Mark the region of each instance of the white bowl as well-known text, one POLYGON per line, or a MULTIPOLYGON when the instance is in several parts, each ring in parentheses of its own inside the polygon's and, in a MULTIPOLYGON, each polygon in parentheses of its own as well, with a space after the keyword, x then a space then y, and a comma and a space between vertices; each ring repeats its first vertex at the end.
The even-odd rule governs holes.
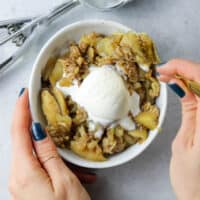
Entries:
MULTIPOLYGON (((110 34, 117 31, 126 32, 132 30, 125 26, 118 23, 112 21, 98 20, 92 21, 82 21, 68 25, 60 30, 53 36, 48 40, 40 52, 34 64, 33 69, 31 75, 29 86, 29 94, 30 106, 32 114, 33 121, 40 122, 44 127, 45 123, 41 111, 40 107, 39 94, 41 87, 41 72, 45 65, 49 57, 56 52, 64 47, 66 48, 67 41, 72 40, 77 40, 84 34, 89 33, 94 31, 105 34, 110 34)), ((165 117, 167 104, 167 89, 165 84, 161 83, 161 90, 159 98, 157 100, 157 105, 159 106, 160 110, 159 125, 155 130, 151 131, 147 140, 142 144, 137 144, 130 147, 124 151, 110 157, 106 161, 102 162, 95 162, 86 160, 78 156, 69 150, 65 150, 58 148, 59 153, 63 158, 76 165, 91 168, 106 168, 116 166, 124 163, 129 161, 137 156, 143 152, 150 144, 154 139, 158 133, 163 122, 165 117)))

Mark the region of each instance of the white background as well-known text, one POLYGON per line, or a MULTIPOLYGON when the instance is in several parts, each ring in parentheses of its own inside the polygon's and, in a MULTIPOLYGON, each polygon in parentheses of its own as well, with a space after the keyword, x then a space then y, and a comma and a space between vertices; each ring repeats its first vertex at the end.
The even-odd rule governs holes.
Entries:
MULTIPOLYGON (((88 8, 78 7, 49 26, 44 31, 40 31, 29 46, 20 61, 12 66, 12 70, 0 77, 0 199, 5 200, 9 199, 7 187, 11 153, 10 136, 10 125, 13 108, 21 87, 27 87, 31 69, 36 56, 38 52, 47 39, 60 28, 72 22, 85 19, 108 19, 120 22, 133 28, 138 31, 143 31, 147 32, 153 37, 157 44, 162 60, 166 60, 176 57, 183 57, 195 60, 200 59, 199 43, 200 29, 199 18, 200 2, 197 0, 135 0, 135 1, 118 10, 112 12, 100 13, 88 8)), ((167 116, 163 128, 162 132, 153 143, 142 155, 128 163, 112 169, 98 170, 97 173, 99 177, 97 181, 93 186, 86 186, 94 200, 119 200, 123 199, 128 200, 170 200, 175 199, 170 184, 168 170, 171 152, 171 143, 180 124, 180 105, 177 97, 169 90, 169 100, 167 116)), ((26 16, 30 16, 44 12, 62 0, 0 0, 0 20, 10 18, 26 16)), ((2 54, 9 54, 13 49, 3 49, 0 47, 2 54)))

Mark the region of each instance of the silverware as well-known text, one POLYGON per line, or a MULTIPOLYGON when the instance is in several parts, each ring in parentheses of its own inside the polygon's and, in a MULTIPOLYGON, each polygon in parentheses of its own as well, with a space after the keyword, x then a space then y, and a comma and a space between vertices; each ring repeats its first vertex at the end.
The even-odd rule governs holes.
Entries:
MULTIPOLYGON (((86 0, 70 0, 67 2, 63 3, 60 5, 56 7, 49 12, 38 17, 32 18, 33 19, 27 18, 28 19, 11 20, 1 21, 0 24, 0 28, 3 27, 9 28, 7 27, 11 25, 11 30, 15 30, 14 31, 8 32, 8 36, 7 36, 2 39, 0 37, 0 46, 7 42, 7 41, 11 40, 18 46, 23 46, 23 44, 26 40, 32 33, 37 26, 50 23, 51 22, 64 13, 69 10, 78 5, 82 3, 96 9, 101 11, 108 10, 122 6, 126 3, 130 1, 131 0, 114 0, 106 1, 86 0), (15 28, 18 27, 21 26, 20 28, 15 28), (110 3, 113 2, 113 4, 110 3)), ((20 56, 22 51, 19 49, 14 55, 8 58, 2 63, 0 63, 0 73, 6 69, 20 56)))
MULTIPOLYGON (((49 12, 45 14, 38 17, 33 18, 33 19, 19 30, 15 32, 7 37, 1 40, 0 41, 0 45, 1 45, 12 39, 17 36, 21 34, 25 34, 26 36, 26 32, 33 32, 29 30, 36 29, 34 28, 38 26, 39 25, 50 22, 56 18, 61 15, 65 12, 82 3, 98 10, 103 11, 108 10, 119 7, 130 1, 131 0, 113 0, 105 1, 87 0, 70 0, 67 2, 63 3, 60 5, 56 7, 49 12)), ((8 25, 9 20, 6 21, 8 22, 1 22, 1 24, 5 26, 7 23, 8 25)), ((22 19, 22 22, 26 22, 30 19, 22 19)), ((14 22, 19 24, 19 21, 14 21, 14 22)))
POLYGON ((15 26, 18 26, 22 24, 22 22, 26 22, 25 23, 29 21, 29 18, 25 19, 12 20, 1 21, 1 27, 6 27, 7 25, 8 32, 14 32, 9 36, 8 36, 2 40, 2 44, 3 44, 7 41, 11 40, 18 46, 22 46, 11 56, 7 58, 2 62, 0 64, 0 74, 3 74, 23 53, 26 46, 27 48, 27 44, 32 38, 32 33, 36 27, 37 26, 43 22, 49 23, 51 22, 59 16, 63 14, 66 10, 70 9, 77 5, 78 1, 74 0, 72 0, 57 7, 50 12, 49 15, 45 15, 41 16, 37 18, 33 18, 31 22, 26 25, 24 25, 21 29, 15 26), (15 24, 8 24, 9 22, 13 22, 15 24))
POLYGON ((30 35, 35 28, 39 25, 46 23, 47 23, 53 20, 62 14, 68 9, 70 9, 79 4, 79 1, 77 0, 72 0, 62 4, 55 8, 51 11, 46 14, 40 16, 35 18, 29 23, 26 24, 21 28, 15 32, 5 38, 4 37, 1 41, 0 39, 0 45, 2 45, 8 41, 20 35, 20 34, 29 35, 30 35))
MULTIPOLYGON (((1 40, 3 40, 7 38, 10 35, 14 33, 20 29, 23 25, 29 22, 35 18, 31 17, 27 17, 29 18, 24 18, 12 19, 0 21, 0 36, 1 40)), ((26 39, 28 37, 23 34, 21 34, 16 37, 12 38, 12 42, 16 44, 17 47, 21 46, 24 42, 26 39)))
MULTIPOLYGON (((14 24, 12 25, 8 25, 7 27, 3 28, 0 29, 1 30, 0 33, 0 38, 3 39, 14 33, 19 30, 22 26, 22 24, 14 24)), ((15 36, 12 40, 12 44, 13 43, 18 47, 22 45, 26 39, 26 35, 25 34, 22 34, 18 35, 16 38, 15 36)))
POLYGON ((11 55, 11 56, 7 58, 2 62, 0 64, 0 76, 4 74, 10 67, 13 64, 22 56, 26 49, 30 48, 30 41, 33 39, 34 35, 35 34, 33 34, 29 36, 21 47, 17 47, 19 48, 15 51, 15 53, 11 55))

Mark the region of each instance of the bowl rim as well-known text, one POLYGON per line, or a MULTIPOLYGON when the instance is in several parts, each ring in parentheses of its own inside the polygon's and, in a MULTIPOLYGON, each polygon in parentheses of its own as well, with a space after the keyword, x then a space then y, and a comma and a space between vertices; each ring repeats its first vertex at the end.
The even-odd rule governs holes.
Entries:
MULTIPOLYGON (((132 29, 120 23, 114 21, 108 20, 103 20, 96 19, 94 20, 83 20, 75 22, 65 26, 52 35, 45 43, 43 47, 40 50, 34 62, 30 77, 29 84, 29 96, 30 108, 32 115, 33 122, 35 117, 33 114, 33 109, 37 109, 33 107, 32 98, 33 94, 32 93, 33 83, 38 64, 41 59, 42 59, 44 52, 48 49, 49 45, 55 41, 63 32, 66 32, 78 26, 89 25, 105 24, 110 26, 119 28, 125 31, 127 31, 132 30, 132 29)), ((166 116, 167 106, 168 101, 167 90, 167 86, 165 83, 161 83, 163 89, 165 93, 164 105, 162 107, 163 117, 159 119, 160 121, 159 125, 155 133, 151 139, 147 139, 145 145, 136 153, 131 156, 118 159, 118 162, 113 163, 111 162, 107 162, 108 160, 101 162, 87 161, 87 160, 83 158, 84 162, 77 161, 77 159, 76 158, 72 159, 66 156, 67 153, 63 153, 61 149, 57 148, 59 153, 63 158, 72 163, 78 166, 90 168, 94 168, 99 169, 108 168, 118 166, 130 161, 138 156, 147 149, 150 144, 152 143, 156 136, 157 136, 166 116)))

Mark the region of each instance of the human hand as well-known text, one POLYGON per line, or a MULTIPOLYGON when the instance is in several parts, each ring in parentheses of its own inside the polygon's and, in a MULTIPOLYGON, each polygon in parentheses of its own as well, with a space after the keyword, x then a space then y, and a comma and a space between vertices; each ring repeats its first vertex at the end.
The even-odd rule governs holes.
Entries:
MULTIPOLYGON (((32 130, 33 143, 30 134, 31 119, 28 98, 28 92, 26 89, 23 94, 19 98, 16 105, 12 127, 11 133, 12 143, 12 159, 11 174, 9 184, 9 188, 13 199, 18 200, 55 200, 88 200, 90 197, 77 178, 64 163, 58 154, 55 146, 51 140, 42 129, 39 123, 33 123, 32 130)), ((79 171, 79 175, 84 179, 89 178, 82 175, 79 171)))
POLYGON ((175 79, 175 75, 178 74, 195 81, 200 82, 200 64, 185 60, 176 59, 169 62, 163 66, 157 69, 160 75, 159 80, 166 82, 177 83, 184 91, 184 92, 179 88, 178 90, 181 97, 182 109, 182 121, 181 126, 173 142, 172 147, 172 155, 170 167, 170 176, 172 185, 175 192, 178 200, 200 200, 200 99, 193 94, 185 87, 181 81, 175 79))

